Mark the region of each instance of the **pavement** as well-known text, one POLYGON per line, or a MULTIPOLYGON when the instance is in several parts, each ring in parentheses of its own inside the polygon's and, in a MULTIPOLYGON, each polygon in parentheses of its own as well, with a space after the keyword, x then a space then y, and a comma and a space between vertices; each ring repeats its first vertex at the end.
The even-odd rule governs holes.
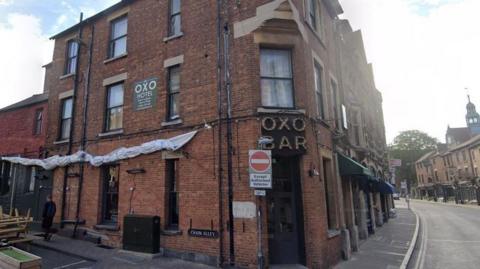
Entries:
POLYGON ((367 239, 361 242, 359 251, 354 253, 351 259, 340 263, 333 268, 338 269, 383 269, 404 268, 408 261, 413 250, 414 244, 416 237, 417 218, 414 212, 408 209, 405 202, 402 200, 400 201, 395 201, 397 217, 390 220, 381 227, 377 228, 376 232, 367 239))
POLYGON ((480 268, 480 206, 462 205, 456 205, 414 200, 411 204, 413 209, 418 215, 420 219, 421 227, 414 253, 408 267, 410 269, 434 269, 439 268, 452 269, 475 269, 480 268))
POLYGON ((29 252, 38 256, 42 257, 42 268, 47 269, 104 269, 113 269, 111 268, 120 269, 151 269, 175 268, 182 269, 210 269, 214 267, 173 258, 129 252, 117 249, 112 249, 104 248, 90 242, 54 235, 51 241, 48 242, 41 239, 34 240, 31 245, 29 252))

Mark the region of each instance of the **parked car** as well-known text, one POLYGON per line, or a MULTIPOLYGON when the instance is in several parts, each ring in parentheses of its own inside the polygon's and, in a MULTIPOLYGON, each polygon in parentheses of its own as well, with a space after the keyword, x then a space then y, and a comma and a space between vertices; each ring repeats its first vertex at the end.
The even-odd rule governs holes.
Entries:
POLYGON ((393 199, 396 200, 400 200, 400 197, 399 193, 393 193, 393 199))

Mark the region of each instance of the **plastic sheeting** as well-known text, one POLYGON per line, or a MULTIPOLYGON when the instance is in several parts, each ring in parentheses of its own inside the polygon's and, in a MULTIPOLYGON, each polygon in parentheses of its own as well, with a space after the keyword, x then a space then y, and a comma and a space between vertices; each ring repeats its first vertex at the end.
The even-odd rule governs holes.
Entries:
POLYGON ((147 142, 139 146, 131 147, 127 148, 123 147, 115 150, 108 154, 101 156, 94 156, 84 151, 79 151, 72 155, 64 156, 53 156, 46 159, 33 159, 17 157, 2 157, 1 159, 12 163, 21 164, 27 166, 39 166, 46 170, 51 170, 60 167, 64 167, 70 164, 77 163, 88 162, 93 166, 98 167, 104 164, 126 159, 133 158, 145 154, 150 154, 155 152, 164 150, 175 151, 183 147, 187 143, 196 135, 197 131, 195 131, 181 135, 168 139, 161 139, 147 142))

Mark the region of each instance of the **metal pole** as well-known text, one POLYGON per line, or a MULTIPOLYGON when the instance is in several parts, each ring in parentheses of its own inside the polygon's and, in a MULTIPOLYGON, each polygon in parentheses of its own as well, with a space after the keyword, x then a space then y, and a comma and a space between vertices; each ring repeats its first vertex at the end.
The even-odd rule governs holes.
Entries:
POLYGON ((260 196, 257 200, 257 204, 258 210, 257 219, 258 239, 258 250, 257 254, 258 260, 258 269, 263 269, 264 267, 264 260, 262 246, 262 218, 261 203, 261 199, 260 196))
POLYGON ((9 211, 11 216, 13 214, 14 210, 14 203, 16 188, 16 179, 17 165, 15 164, 13 164, 12 170, 13 168, 12 177, 12 185, 11 194, 10 205, 10 209, 9 211))

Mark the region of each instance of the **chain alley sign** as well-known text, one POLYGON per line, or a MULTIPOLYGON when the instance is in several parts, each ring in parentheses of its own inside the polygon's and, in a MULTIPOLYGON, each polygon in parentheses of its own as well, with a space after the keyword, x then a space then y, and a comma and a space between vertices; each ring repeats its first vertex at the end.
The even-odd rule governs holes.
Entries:
POLYGON ((287 155, 304 154, 307 149, 307 142, 305 138, 306 121, 302 118, 298 117, 280 116, 277 117, 270 116, 262 118, 262 132, 263 136, 273 139, 273 142, 264 146, 264 149, 268 150, 272 150, 274 154, 287 155))

